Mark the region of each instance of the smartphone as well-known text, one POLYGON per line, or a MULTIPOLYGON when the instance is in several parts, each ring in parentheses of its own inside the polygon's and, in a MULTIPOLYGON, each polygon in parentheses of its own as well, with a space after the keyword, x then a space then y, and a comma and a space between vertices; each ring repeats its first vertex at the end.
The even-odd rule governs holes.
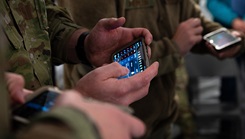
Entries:
POLYGON ((46 112, 50 110, 50 109, 54 104, 55 99, 60 95, 61 91, 58 89, 54 87, 46 86, 48 87, 43 87, 34 92, 33 94, 28 97, 26 103, 15 108, 14 109, 12 112, 13 120, 13 122, 18 123, 24 124, 28 124, 30 119, 31 118, 38 114, 42 112, 46 112))
POLYGON ((118 78, 127 78, 132 76, 145 70, 149 65, 149 59, 147 50, 147 46, 145 45, 144 38, 139 38, 128 44, 124 47, 116 52, 112 55, 112 60, 116 62, 117 62, 123 66, 128 68, 129 69, 129 73, 126 75, 118 78))
POLYGON ((242 38, 234 36, 230 33, 230 31, 225 28, 221 28, 217 30, 216 30, 205 35, 203 38, 205 40, 211 44, 213 45, 216 50, 221 50, 231 46, 233 46, 240 42, 242 38))

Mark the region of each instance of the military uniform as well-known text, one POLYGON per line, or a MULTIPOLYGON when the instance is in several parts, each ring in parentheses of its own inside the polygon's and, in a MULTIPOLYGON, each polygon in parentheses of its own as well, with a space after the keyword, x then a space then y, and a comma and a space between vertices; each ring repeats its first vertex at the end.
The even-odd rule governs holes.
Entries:
POLYGON ((15 136, 16 139, 55 139, 53 138, 62 139, 101 139, 101 137, 97 128, 89 117, 84 113, 79 110, 67 107, 59 107, 61 108, 56 108, 53 110, 47 113, 45 113, 41 115, 35 119, 26 127, 18 131, 15 136))
MULTIPOLYGON (((23 139, 55 139, 53 138, 62 139, 99 139, 101 138, 97 128, 89 117, 84 113, 79 110, 73 108, 65 107, 56 108, 50 112, 40 115, 36 118, 24 129, 19 130, 18 133, 14 133, 14 132, 10 130, 10 125, 9 102, 9 93, 8 95, 6 84, 4 80, 4 74, 6 66, 3 65, 6 64, 5 58, 6 59, 5 55, 6 49, 10 44, 6 42, 7 38, 5 35, 7 35, 5 27, 5 34, 3 33, 2 28, 2 24, 0 24, 0 35, 1 33, 0 50, 1 48, 0 55, 0 86, 1 90, 0 97, 1 102, 0 107, 1 108, 0 115, 0 138, 23 139)), ((2 8, 4 0, 1 0, 1 13, 3 10, 2 8)), ((5 20, 1 15, 1 22, 5 20)), ((8 8, 7 3, 4 3, 6 7, 4 8, 8 8)), ((15 37, 17 36, 8 36, 8 40, 11 37, 15 37)), ((12 30, 7 30, 8 32, 12 30)), ((14 33, 11 35, 15 35, 14 33)))
MULTIPOLYGON (((220 25, 207 20, 201 15, 199 7, 191 0, 112 0, 102 1, 80 0, 66 1, 62 0, 58 0, 58 3, 67 8, 71 14, 75 22, 83 26, 90 27, 94 26, 96 22, 101 18, 108 17, 118 17, 122 16, 126 17, 126 22, 124 26, 129 27, 144 27, 150 30, 154 37, 154 39, 151 45, 152 53, 151 62, 159 61, 159 73, 152 81, 150 87, 149 94, 145 97, 131 105, 135 111, 135 115, 144 121, 147 126, 147 133, 146 138, 157 139, 170 138, 170 124, 176 119, 178 112, 177 105, 174 99, 175 93, 175 71, 178 66, 181 65, 181 57, 176 43, 171 39, 175 33, 178 26, 181 22, 193 17, 197 17, 201 19, 203 29, 203 34, 205 34, 221 27, 220 25), (81 18, 84 13, 86 16, 81 18)), ((70 82, 70 85, 74 85, 77 80, 86 73, 88 69, 83 68, 81 64, 77 66, 69 66, 70 71, 66 71, 66 76, 70 82)), ((202 42, 194 47, 192 51, 200 53, 208 53, 207 49, 202 42)), ((183 82, 186 83, 186 79, 183 77, 178 79, 177 83, 183 82)))
POLYGON ((196 126, 194 118, 194 112, 190 104, 189 105, 189 101, 187 89, 188 77, 187 72, 185 68, 185 63, 183 58, 180 65, 176 70, 176 74, 177 80, 176 78, 175 95, 175 101, 177 102, 179 110, 179 113, 175 123, 173 123, 179 127, 180 127, 180 132, 179 137, 180 135, 181 139, 196 139, 197 137, 197 133, 196 126))
POLYGON ((52 64, 59 64, 64 61, 68 62, 63 52, 63 49, 71 34, 79 27, 73 23, 68 14, 63 10, 53 5, 51 1, 37 0, 25 0, 21 1, 17 0, 1 0, 0 9, 0 13, 3 20, 3 24, 4 30, 9 41, 10 46, 8 49, 7 61, 8 65, 8 71, 20 74, 25 78, 26 86, 24 86, 28 89, 34 90, 42 86, 47 85, 53 85, 52 76, 52 64))

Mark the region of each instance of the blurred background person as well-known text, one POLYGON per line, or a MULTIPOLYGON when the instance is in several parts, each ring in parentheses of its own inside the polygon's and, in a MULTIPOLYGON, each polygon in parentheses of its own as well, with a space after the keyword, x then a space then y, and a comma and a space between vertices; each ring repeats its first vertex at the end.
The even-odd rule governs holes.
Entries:
MULTIPOLYGON (((245 1, 243 0, 207 0, 207 7, 213 17, 213 20, 219 23, 228 28, 239 31, 245 33, 245 11, 244 9, 245 5, 245 1)), ((238 70, 239 75, 238 78, 234 77, 222 77, 221 80, 221 90, 220 101, 224 104, 228 104, 228 106, 233 107, 240 107, 244 110, 244 104, 243 104, 245 93, 245 89, 244 85, 245 81, 245 55, 243 52, 243 54, 236 57, 235 60, 237 63, 239 71, 238 70), (241 102, 240 104, 238 103, 241 102)), ((231 127, 231 128, 221 128, 222 132, 232 132, 231 126, 233 122, 232 120, 224 120, 221 122, 223 125, 223 127, 231 127)), ((243 129, 244 127, 244 122, 243 124, 243 129)), ((232 138, 234 137, 229 137, 232 138)))
POLYGON ((243 32, 245 32, 245 13, 244 8, 245 2, 242 0, 207 0, 207 7, 212 14, 215 21, 216 21, 229 28, 230 28, 243 32), (218 7, 220 8, 217 8, 218 7))
MULTIPOLYGON (((242 32, 245 33, 245 12, 244 8, 245 6, 245 2, 242 0, 207 0, 207 6, 210 12, 211 12, 214 19, 216 21, 220 23, 228 28, 234 29, 242 32)), ((240 69, 240 77, 242 84, 245 83, 245 54, 241 54, 243 55, 237 57, 236 60, 240 69)), ((227 93, 227 97, 231 97, 231 99, 234 99, 231 94, 230 92, 228 95, 227 93)), ((243 85, 241 85, 242 87, 242 92, 244 92, 245 94, 245 89, 243 85)), ((224 88, 222 91, 226 92, 228 93, 224 88)), ((226 85, 230 86, 227 84, 226 84, 226 85)))
MULTIPOLYGON (((211 12, 214 21, 218 22, 224 26, 228 28, 240 31, 244 33, 245 33, 245 23, 244 18, 243 20, 245 14, 243 10, 245 5, 245 1, 233 0, 207 0, 207 7, 210 12, 211 12)), ((232 77, 222 77, 221 90, 221 94, 220 98, 221 102, 228 103, 234 103, 234 105, 237 105, 238 98, 237 97, 238 92, 237 87, 237 82, 236 78, 232 77)), ((243 75, 243 81, 244 79, 244 54, 236 58, 242 74, 240 75, 243 75)))

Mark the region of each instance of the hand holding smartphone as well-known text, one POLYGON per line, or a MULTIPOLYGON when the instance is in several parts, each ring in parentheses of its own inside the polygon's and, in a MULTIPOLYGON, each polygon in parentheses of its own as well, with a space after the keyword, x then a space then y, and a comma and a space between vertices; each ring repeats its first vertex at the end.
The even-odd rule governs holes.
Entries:
POLYGON ((149 65, 149 59, 147 51, 147 46, 146 46, 143 38, 140 38, 128 44, 120 50, 119 50, 112 55, 112 60, 116 62, 117 62, 123 66, 128 68, 129 69, 129 73, 126 75, 119 78, 127 78, 132 76, 136 74, 145 70, 149 65))
POLYGON ((41 112, 47 112, 54 104, 55 99, 61 94, 61 92, 58 88, 47 86, 45 87, 43 87, 37 90, 27 99, 26 103, 25 103, 14 109, 12 113, 14 122, 20 123, 23 124, 27 124, 29 123, 29 119, 41 112))
POLYGON ((207 34, 203 37, 203 39, 210 43, 215 49, 219 51, 219 50, 223 50, 224 49, 235 45, 241 41, 241 38, 239 37, 237 37, 231 34, 231 32, 225 28, 221 28, 219 29, 214 31, 207 34))

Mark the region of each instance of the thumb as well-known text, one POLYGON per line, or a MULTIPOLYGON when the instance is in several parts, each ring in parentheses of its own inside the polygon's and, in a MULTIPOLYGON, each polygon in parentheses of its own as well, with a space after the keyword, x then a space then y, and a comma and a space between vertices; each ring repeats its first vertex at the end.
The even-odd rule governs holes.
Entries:
POLYGON ((104 74, 103 75, 105 79, 111 78, 115 77, 113 78, 118 78, 118 77, 126 75, 129 71, 129 69, 120 65, 119 63, 115 62, 112 63, 101 67, 100 66, 100 70, 103 71, 104 74))
POLYGON ((18 91, 11 93, 11 96, 12 98, 15 102, 23 104, 25 101, 23 93, 23 90, 18 90, 18 91))

